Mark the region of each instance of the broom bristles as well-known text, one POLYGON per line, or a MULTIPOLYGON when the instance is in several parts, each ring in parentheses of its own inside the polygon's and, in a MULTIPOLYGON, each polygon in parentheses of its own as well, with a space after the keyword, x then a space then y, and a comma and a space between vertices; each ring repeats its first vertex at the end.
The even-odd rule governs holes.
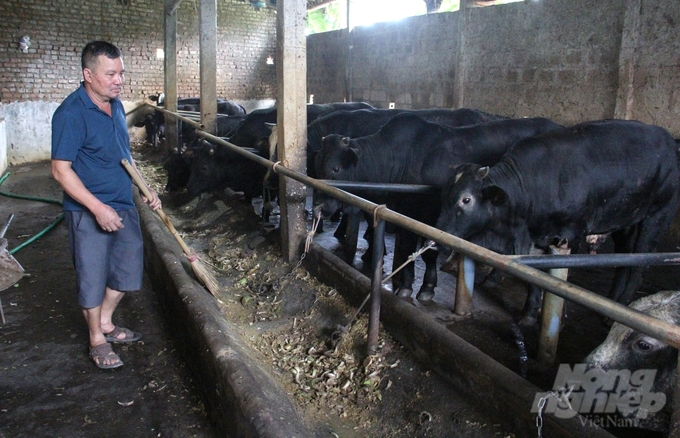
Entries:
POLYGON ((190 263, 192 270, 196 276, 200 281, 209 291, 213 296, 218 297, 221 291, 221 289, 217 281, 207 268, 200 262, 201 261, 197 259, 190 263))
MULTIPOLYGON (((173 236, 180 245, 185 254, 189 260, 192 270, 201 283, 207 288, 212 295, 219 299, 220 287, 216 280, 206 267, 200 261, 194 252, 188 246, 179 235, 169 219, 165 214, 161 208, 157 208, 156 212, 165 224, 173 236)), ((147 185, 144 181, 141 176, 131 165, 126 159, 122 159, 121 163, 125 168, 135 182, 139 189, 148 200, 152 198, 147 185)))

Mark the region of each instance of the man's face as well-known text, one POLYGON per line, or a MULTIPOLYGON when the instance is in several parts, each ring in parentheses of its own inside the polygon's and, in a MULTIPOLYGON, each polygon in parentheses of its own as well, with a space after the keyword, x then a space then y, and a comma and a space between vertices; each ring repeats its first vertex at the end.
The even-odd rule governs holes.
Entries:
POLYGON ((124 82, 124 68, 122 58, 111 59, 104 55, 99 55, 95 66, 91 69, 86 67, 83 71, 85 81, 89 84, 90 91, 95 94, 97 99, 105 102, 120 96, 124 82))

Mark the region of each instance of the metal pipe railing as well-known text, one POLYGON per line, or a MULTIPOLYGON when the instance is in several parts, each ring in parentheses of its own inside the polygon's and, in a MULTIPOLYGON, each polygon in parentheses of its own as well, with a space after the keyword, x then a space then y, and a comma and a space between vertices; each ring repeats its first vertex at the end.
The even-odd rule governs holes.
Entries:
MULTIPOLYGON (((656 338, 676 348, 680 348, 680 327, 650 316, 557 278, 521 263, 508 256, 504 256, 444 232, 431 226, 424 224, 391 210, 289 169, 283 163, 274 170, 279 174, 292 178, 302 183, 370 213, 376 218, 380 218, 434 241, 439 244, 447 246, 460 253, 473 259, 511 274, 520 279, 534 284, 561 297, 587 307, 613 320, 656 338)), ((197 131, 198 135, 216 144, 220 144, 262 165, 272 169, 275 163, 249 152, 224 140, 203 131, 197 131)))
POLYGON ((191 119, 178 114, 161 107, 156 106, 145 102, 145 106, 146 105, 150 107, 165 114, 176 118, 188 124, 197 129, 201 130, 206 129, 204 125, 191 119))
POLYGON ((523 264, 537 269, 560 268, 595 267, 612 267, 635 266, 658 265, 675 265, 680 264, 680 253, 642 253, 638 254, 589 254, 567 255, 527 255, 507 256, 523 264))
POLYGON ((393 184, 347 181, 335 180, 318 180, 330 186, 342 189, 350 192, 354 190, 369 191, 386 191, 398 193, 435 194, 433 193, 438 193, 442 190, 435 186, 427 185, 393 184))

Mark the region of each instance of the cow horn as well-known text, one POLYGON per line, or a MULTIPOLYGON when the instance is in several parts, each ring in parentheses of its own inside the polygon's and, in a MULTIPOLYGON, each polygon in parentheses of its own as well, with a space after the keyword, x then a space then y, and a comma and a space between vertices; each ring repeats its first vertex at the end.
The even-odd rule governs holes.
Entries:
POLYGON ((350 138, 348 137, 343 137, 341 140, 341 145, 345 147, 348 147, 350 143, 350 138))
POLYGON ((210 156, 214 155, 214 148, 210 147, 212 148, 209 148, 209 154, 210 156))
POLYGON ((484 166, 484 167, 479 168, 476 173, 477 177, 480 179, 484 179, 489 173, 489 168, 488 166, 484 166))

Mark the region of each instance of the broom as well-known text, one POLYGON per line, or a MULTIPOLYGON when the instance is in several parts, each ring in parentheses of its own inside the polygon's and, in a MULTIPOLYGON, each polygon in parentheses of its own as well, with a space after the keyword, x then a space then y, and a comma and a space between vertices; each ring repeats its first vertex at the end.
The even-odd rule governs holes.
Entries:
MULTIPOLYGON (((160 207, 156 211, 171 233, 175 238, 181 247, 184 253, 189 260, 192 269, 197 278, 203 283, 213 296, 218 297, 221 291, 219 285, 216 280, 205 266, 201 263, 196 254, 183 240, 160 207)), ((127 160, 123 159, 121 162, 126 169, 142 193, 147 199, 151 199, 152 197, 146 184, 139 173, 135 170, 127 160)))

